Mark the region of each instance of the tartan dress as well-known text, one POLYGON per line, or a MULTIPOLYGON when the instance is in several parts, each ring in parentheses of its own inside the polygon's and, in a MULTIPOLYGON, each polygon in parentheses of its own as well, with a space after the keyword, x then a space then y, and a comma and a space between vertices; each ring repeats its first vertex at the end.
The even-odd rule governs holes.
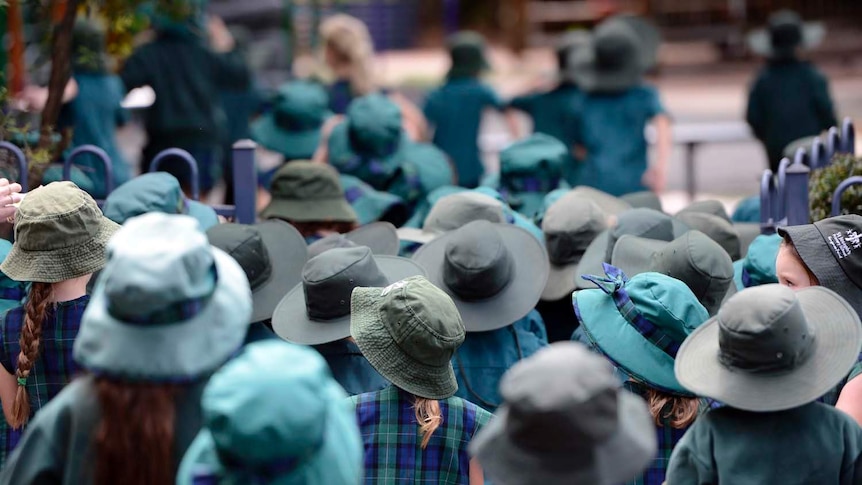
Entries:
MULTIPOLYGON (((77 374, 79 369, 73 358, 73 345, 79 329, 82 315, 90 298, 86 295, 74 300, 48 305, 42 328, 42 335, 39 355, 30 373, 27 383, 31 406, 31 417, 60 392, 77 374)), ((3 316, 0 331, 0 363, 14 377, 20 352, 19 340, 24 323, 25 312, 23 307, 17 307, 10 310, 3 316)), ((8 456, 17 445, 27 427, 15 431, 3 421, 0 450, 0 464, 4 463, 8 456)))
POLYGON ((356 408, 358 421, 365 448, 365 463, 364 484, 377 484, 413 483, 438 484, 469 484, 469 462, 468 445, 477 432, 490 420, 491 414, 472 403, 456 397, 439 401, 443 422, 434 432, 426 448, 421 448, 421 438, 413 407, 413 397, 408 393, 391 385, 379 391, 350 397, 356 408))

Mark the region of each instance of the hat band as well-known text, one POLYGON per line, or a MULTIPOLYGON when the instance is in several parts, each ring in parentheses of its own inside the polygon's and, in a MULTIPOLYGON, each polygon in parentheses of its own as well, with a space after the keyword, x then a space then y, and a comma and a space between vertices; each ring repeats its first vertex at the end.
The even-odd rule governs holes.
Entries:
POLYGON ((364 191, 358 186, 354 186, 347 189, 344 193, 345 198, 348 203, 352 205, 364 195, 364 191))
POLYGON ((211 288, 207 295, 196 298, 191 298, 175 302, 146 314, 131 314, 132 309, 125 301, 119 302, 112 298, 108 297, 107 311, 111 316, 131 325, 154 325, 171 324, 188 320, 193 318, 200 314, 207 306, 218 285, 218 276, 214 266, 211 270, 211 288))
POLYGON ((666 354, 675 358, 682 343, 660 329, 652 322, 647 319, 636 307, 624 288, 628 280, 623 271, 606 263, 602 263, 608 278, 602 278, 597 276, 585 275, 583 279, 593 282, 600 289, 612 297, 617 309, 627 322, 633 327, 647 340, 666 354))
POLYGON ((752 282, 751 275, 747 268, 743 267, 741 273, 741 278, 743 285, 745 288, 749 288, 752 286, 752 282))
POLYGON ((740 370, 753 374, 781 374, 792 371, 807 361, 814 351, 816 334, 808 334, 807 344, 794 351, 785 351, 781 349, 771 349, 763 346, 763 342, 750 339, 733 338, 730 332, 720 328, 719 333, 719 362, 727 368, 740 370), (749 356, 759 356, 756 360, 749 356))

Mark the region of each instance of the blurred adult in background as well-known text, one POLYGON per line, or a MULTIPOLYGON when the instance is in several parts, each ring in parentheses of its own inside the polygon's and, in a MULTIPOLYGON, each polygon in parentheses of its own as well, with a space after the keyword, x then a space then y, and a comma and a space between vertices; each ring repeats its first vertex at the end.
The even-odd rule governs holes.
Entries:
MULTIPOLYGON (((137 48, 125 63, 120 74, 127 90, 148 84, 155 91, 156 99, 145 115, 145 125, 148 141, 143 151, 143 171, 148 171, 153 158, 160 152, 168 148, 182 148, 189 152, 198 163, 200 188, 206 194, 222 176, 223 144, 226 127, 225 115, 220 105, 220 90, 230 89, 241 90, 248 88, 250 74, 241 56, 234 49, 234 40, 221 19, 204 17, 204 3, 200 0, 182 0, 171 4, 170 12, 166 7, 157 7, 152 17, 155 39, 137 48)), ((166 160, 161 168, 175 175, 185 189, 190 186, 190 173, 185 164, 174 160, 166 160)))
POLYGON ((804 137, 815 136, 837 123, 826 77, 812 63, 798 59, 799 51, 819 44, 826 32, 821 24, 804 23, 797 12, 783 10, 770 15, 767 28, 754 31, 748 39, 751 50, 767 58, 766 62, 759 72, 750 89, 746 118, 756 137, 763 143, 768 156, 771 169, 776 172, 786 146, 793 141, 804 137))

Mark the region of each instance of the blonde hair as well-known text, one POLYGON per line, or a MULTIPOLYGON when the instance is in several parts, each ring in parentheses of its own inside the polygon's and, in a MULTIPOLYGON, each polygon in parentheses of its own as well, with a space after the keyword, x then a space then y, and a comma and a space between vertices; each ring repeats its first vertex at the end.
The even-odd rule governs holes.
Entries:
POLYGON ((336 14, 324 20, 320 27, 320 35, 324 46, 332 52, 339 62, 348 67, 349 73, 348 77, 352 93, 356 96, 363 96, 372 92, 375 88, 373 77, 373 63, 374 49, 372 40, 366 25, 360 19, 344 14, 336 14))
POLYGON ((693 397, 690 398, 670 395, 651 388, 646 388, 646 393, 645 397, 651 414, 657 426, 662 427, 666 421, 672 428, 679 429, 685 429, 693 423, 699 414, 701 403, 699 398, 693 397))
POLYGON ((29 395, 26 384, 31 371, 39 354, 41 341, 43 323, 52 294, 53 285, 49 283, 32 282, 25 308, 25 314, 24 323, 19 340, 20 352, 17 363, 16 374, 18 385, 12 408, 12 419, 10 423, 13 429, 20 429, 28 422, 31 410, 29 395))
POLYGON ((417 422, 420 426, 420 433, 422 437, 421 448, 424 450, 427 446, 433 433, 442 424, 443 419, 439 403, 438 401, 419 397, 414 397, 414 409, 417 422))

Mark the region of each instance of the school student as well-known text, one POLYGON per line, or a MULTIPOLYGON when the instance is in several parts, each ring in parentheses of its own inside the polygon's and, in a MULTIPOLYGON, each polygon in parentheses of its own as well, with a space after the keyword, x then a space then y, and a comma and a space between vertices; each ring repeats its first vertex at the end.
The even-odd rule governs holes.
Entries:
POLYGON ((505 376, 501 384, 501 392, 505 399, 496 416, 479 434, 470 446, 471 454, 480 461, 487 476, 500 485, 526 485, 539 483, 547 485, 574 485, 617 484, 639 476, 655 454, 656 448, 651 417, 643 399, 621 388, 608 362, 577 343, 561 342, 552 345, 513 367, 505 376))
POLYGON ((72 358, 72 345, 79 331, 82 315, 90 300, 86 288, 92 274, 102 269, 105 263, 105 247, 119 226, 103 216, 92 198, 70 182, 55 182, 29 192, 18 208, 15 225, 15 243, 0 268, 5 275, 14 280, 31 283, 23 306, 18 306, 3 315, 0 337, 0 399, 8 426, 2 450, 4 458, 16 447, 29 420, 67 385, 79 370, 72 358))
POLYGON ((701 416, 679 442, 671 458, 667 477, 668 483, 718 484, 807 483, 853 484, 862 482, 862 429, 846 414, 815 400, 843 379, 859 354, 862 341, 862 325, 856 312, 845 300, 831 290, 821 287, 804 288, 794 292, 787 287, 771 284, 745 290, 731 298, 716 316, 688 337, 678 353, 675 370, 678 381, 692 392, 715 399, 725 405, 701 416))
POLYGON ((195 218, 198 222, 203 231, 218 224, 220 219, 214 209, 198 201, 186 198, 176 177, 166 172, 154 172, 139 175, 118 187, 105 199, 102 210, 107 218, 119 224, 124 224, 127 220, 140 215, 152 212, 159 212, 169 214, 183 214, 195 218))
POLYGON ((201 404, 205 425, 187 451, 180 466, 176 483, 182 485, 250 483, 274 484, 281 483, 301 483, 309 485, 354 485, 359 484, 362 470, 362 446, 352 407, 346 400, 346 394, 331 377, 323 360, 310 349, 278 341, 252 343, 238 356, 213 375, 203 393, 201 404))
POLYGON ((365 449, 364 484, 386 484, 391 483, 480 484, 484 481, 481 468, 468 454, 469 443, 491 418, 491 414, 474 404, 454 396, 458 387, 451 361, 455 352, 465 339, 465 329, 456 306, 448 295, 419 275, 392 284, 386 287, 355 288, 351 298, 351 333, 360 349, 370 362, 392 385, 381 390, 352 397, 365 449))
POLYGON ((815 136, 837 123, 826 76, 812 64, 798 58, 799 51, 813 47, 820 43, 825 33, 823 25, 812 23, 804 23, 798 13, 786 9, 771 14, 767 28, 755 31, 748 38, 750 48, 767 59, 750 88, 746 118, 755 135, 764 145, 772 171, 777 173, 786 145, 803 137, 815 136))
MULTIPOLYGON (((486 57, 484 40, 477 32, 458 32, 448 41, 451 65, 443 85, 428 94, 424 108, 424 113, 433 130, 433 143, 443 150, 453 160, 457 173, 457 182, 461 187, 472 188, 478 186, 484 174, 484 167, 480 154, 478 139, 483 114, 487 109, 502 110, 505 106, 495 91, 479 79, 480 75, 490 67, 486 57)), ((509 125, 515 125, 513 119, 509 125)))
POLYGON ((548 256, 541 244, 528 232, 512 225, 476 220, 436 238, 419 249, 412 258, 428 271, 428 279, 451 297, 460 314, 467 332, 465 342, 456 350, 453 360, 458 387, 456 395, 475 403, 492 412, 503 402, 499 392, 499 383, 505 372, 519 361, 529 357, 547 345, 547 334, 541 317, 534 309, 544 289, 549 270, 548 256))
POLYGON ((655 426, 654 435, 658 444, 658 453, 642 476, 629 482, 633 484, 659 485, 663 483, 672 451, 685 432, 707 406, 700 398, 681 385, 674 375, 674 362, 681 345, 691 333, 708 319, 707 311, 683 282, 662 274, 649 272, 636 275, 629 280, 618 268, 604 264, 605 274, 586 277, 598 288, 579 291, 573 294, 575 311, 588 344, 604 355, 615 365, 625 388, 644 398, 648 403, 651 416, 655 426))
POLYGON ((324 252, 308 261, 302 271, 302 281, 290 290, 276 307, 273 317, 273 329, 279 337, 294 343, 313 346, 326 360, 335 379, 350 395, 376 391, 388 386, 388 382, 365 358, 351 335, 351 312, 350 295, 355 287, 384 287, 411 276, 424 275, 424 270, 410 259, 374 254, 369 247, 351 245, 352 247, 334 248, 324 252))

